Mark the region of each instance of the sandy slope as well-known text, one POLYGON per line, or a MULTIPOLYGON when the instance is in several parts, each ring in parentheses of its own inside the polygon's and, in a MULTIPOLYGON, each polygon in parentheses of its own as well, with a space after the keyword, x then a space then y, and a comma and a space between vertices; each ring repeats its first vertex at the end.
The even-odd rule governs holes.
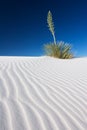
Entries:
POLYGON ((87 58, 81 58, 69 60, 64 60, 56 59, 48 57, 0 57, 0 130, 87 130, 87 58))

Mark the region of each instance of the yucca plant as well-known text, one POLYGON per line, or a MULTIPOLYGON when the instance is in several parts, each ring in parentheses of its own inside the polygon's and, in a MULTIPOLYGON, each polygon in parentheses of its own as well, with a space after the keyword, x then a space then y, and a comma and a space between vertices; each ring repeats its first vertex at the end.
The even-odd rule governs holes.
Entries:
POLYGON ((71 45, 63 42, 61 41, 55 44, 54 43, 46 44, 45 43, 44 48, 46 55, 58 58, 65 59, 70 59, 74 57, 73 53, 71 51, 71 45))
POLYGON ((74 57, 72 52, 71 51, 71 45, 63 42, 61 41, 57 43, 56 40, 55 36, 54 25, 52 17, 52 13, 49 11, 47 15, 47 21, 49 29, 51 32, 53 36, 54 42, 52 43, 46 44, 45 43, 44 48, 46 55, 58 58, 65 59, 69 59, 74 57))

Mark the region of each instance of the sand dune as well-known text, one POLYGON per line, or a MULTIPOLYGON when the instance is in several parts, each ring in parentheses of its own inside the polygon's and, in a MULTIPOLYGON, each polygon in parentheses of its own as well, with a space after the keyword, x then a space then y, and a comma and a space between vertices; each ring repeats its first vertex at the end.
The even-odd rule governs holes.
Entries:
POLYGON ((87 130, 87 58, 77 58, 69 60, 63 60, 54 58, 46 57, 0 57, 0 130, 87 130))

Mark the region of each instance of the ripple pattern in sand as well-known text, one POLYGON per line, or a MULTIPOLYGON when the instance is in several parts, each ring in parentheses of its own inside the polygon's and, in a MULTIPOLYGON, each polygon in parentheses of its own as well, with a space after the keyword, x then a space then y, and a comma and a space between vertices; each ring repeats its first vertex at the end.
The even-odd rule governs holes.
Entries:
POLYGON ((47 57, 0 57, 0 130, 87 130, 87 68, 86 70, 87 62, 87 58, 81 58, 69 60, 60 60, 47 57))

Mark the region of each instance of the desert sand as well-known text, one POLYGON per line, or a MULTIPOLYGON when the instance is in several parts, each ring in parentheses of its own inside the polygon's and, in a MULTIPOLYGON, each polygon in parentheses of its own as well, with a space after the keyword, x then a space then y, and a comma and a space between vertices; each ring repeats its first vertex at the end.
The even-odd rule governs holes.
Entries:
POLYGON ((87 58, 76 58, 68 60, 59 59, 48 57, 43 56, 41 57, 0 57, 0 130, 87 130, 87 58))

